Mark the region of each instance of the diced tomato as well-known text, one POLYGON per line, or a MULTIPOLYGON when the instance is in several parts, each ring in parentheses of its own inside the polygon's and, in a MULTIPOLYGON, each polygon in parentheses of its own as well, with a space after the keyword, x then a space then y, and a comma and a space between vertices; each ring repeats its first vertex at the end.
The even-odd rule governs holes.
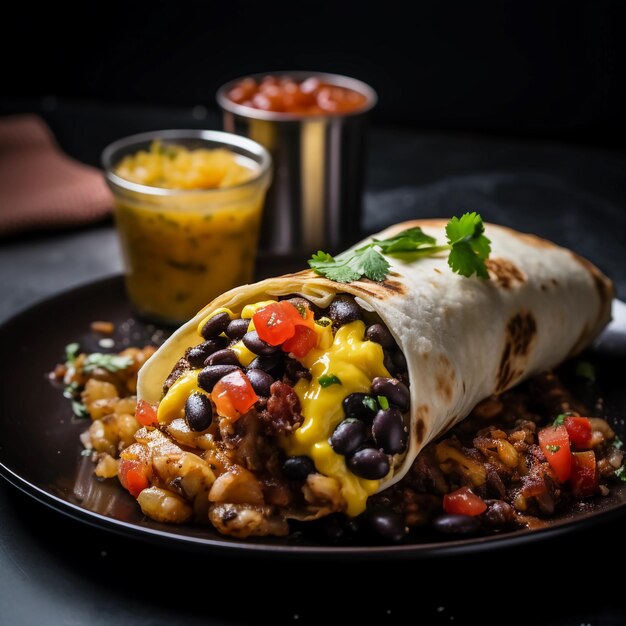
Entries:
POLYGON ((472 492, 470 488, 466 487, 461 488, 443 496, 443 507, 446 513, 454 515, 463 515, 476 516, 482 514, 487 508, 486 503, 478 496, 472 492))
POLYGON ((141 491, 149 487, 149 481, 148 477, 150 473, 148 465, 137 460, 124 459, 122 458, 119 465, 118 475, 120 482, 125 489, 130 492, 133 497, 137 498, 141 491))
POLYGON ((151 426, 155 427, 158 426, 157 411, 157 406, 149 403, 143 400, 140 400, 137 405, 135 416, 139 423, 144 426, 151 426))
POLYGON ((569 416, 565 418, 564 423, 569 436, 570 442, 575 445, 582 448, 588 448, 590 445, 592 437, 592 427, 589 419, 585 417, 569 416))
POLYGON ((282 350, 288 353, 292 353, 297 358, 302 358, 313 348, 317 345, 317 334, 313 329, 305 326, 296 326, 294 336, 289 339, 282 344, 282 350))
POLYGON ((563 424, 556 426, 550 426, 541 430, 538 435, 539 444, 558 481, 564 482, 570 477, 571 463, 570 444, 567 430, 563 424))
POLYGON ((241 370, 237 370, 220 379, 212 390, 211 397, 219 414, 230 419, 231 421, 235 421, 252 408, 253 405, 257 402, 258 398, 249 380, 241 370))
POLYGON ((260 309, 254 314, 253 319, 255 328, 260 338, 267 343, 274 346, 279 345, 290 339, 294 336, 296 327, 301 326, 313 328, 314 318, 313 312, 308 308, 301 313, 294 305, 286 301, 283 301, 270 304, 260 309))
POLYGON ((576 497, 587 497, 595 495, 598 490, 598 478, 596 468, 596 463, 595 452, 591 451, 575 452, 571 454, 571 467, 570 482, 573 492, 576 497))

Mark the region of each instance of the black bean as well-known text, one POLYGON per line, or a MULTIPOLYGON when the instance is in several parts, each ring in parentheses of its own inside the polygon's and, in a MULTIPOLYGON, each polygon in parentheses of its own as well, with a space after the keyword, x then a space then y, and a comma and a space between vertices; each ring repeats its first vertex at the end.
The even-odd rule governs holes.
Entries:
POLYGON ((232 340, 241 340, 246 333, 250 324, 250 320, 246 319, 233 319, 228 325, 225 331, 228 337, 232 340))
POLYGON ((342 326, 361 318, 361 310, 360 308, 352 297, 343 295, 339 295, 332 301, 328 309, 328 316, 332 321, 335 327, 342 326))
POLYGON ((367 436, 366 428, 363 422, 356 419, 349 418, 342 421, 335 429, 330 438, 331 445, 334 451, 345 456, 349 456, 365 443, 367 436))
POLYGON ((285 354, 281 351, 265 356, 257 356, 248 366, 247 370, 260 369, 268 373, 277 379, 282 377, 285 370, 285 354))
POLYGON ((258 335, 257 331, 250 331, 245 334, 242 340, 244 344, 249 350, 255 354, 265 356, 272 354, 279 350, 281 346, 273 346, 262 340, 258 335))
POLYGON ((317 472, 314 463, 310 457, 306 456, 295 456, 287 459, 283 465, 283 470, 288 479, 293 480, 305 480, 309 474, 317 472))
POLYGON ((197 392, 191 394, 187 399, 185 405, 185 417, 188 425, 191 430, 197 432, 204 431, 211 425, 212 419, 212 407, 210 399, 205 395, 197 392))
POLYGON ((516 515, 512 506, 505 501, 495 499, 497 500, 487 500, 486 503, 488 506, 487 510, 482 515, 482 519, 488 526, 497 527, 503 527, 514 523, 516 519, 516 515))
POLYGON ((288 302, 298 309, 301 315, 305 313, 307 309, 312 310, 312 306, 310 302, 304 298, 299 296, 295 296, 287 299, 284 301, 288 302))
POLYGON ((346 519, 344 515, 340 514, 331 514, 320 519, 316 524, 317 529, 326 541, 331 541, 335 543, 346 539, 349 531, 346 525, 346 519))
POLYGON ((406 531, 406 526, 403 516, 392 510, 376 510, 369 511, 366 517, 369 527, 379 536, 390 542, 398 543, 405 537, 406 531))
POLYGON ((234 365, 238 367, 241 367, 236 353, 231 349, 226 348, 218 351, 214 353, 204 361, 204 366, 215 365, 234 365))
POLYGON ((391 405, 393 405, 404 411, 408 410, 410 403, 410 393, 408 387, 395 378, 376 377, 372 382, 372 393, 378 396, 385 396, 391 405))
POLYGON ((395 408, 390 408, 386 410, 380 410, 374 419, 372 426, 372 434, 376 445, 380 448, 387 454, 397 454, 405 451, 408 439, 408 433, 401 412, 395 408))
POLYGON ((206 339, 216 337, 225 332, 230 322, 230 318, 229 314, 225 312, 221 312, 211 317, 204 325, 201 330, 202 336, 206 339))
POLYGON ((393 359, 392 353, 388 350, 384 350, 383 363, 384 367, 393 375, 397 375, 397 369, 393 359))
POLYGON ((367 327, 365 334, 366 339, 380 344, 383 348, 390 349, 396 347, 396 342, 389 330, 382 323, 377 323, 367 327))
POLYGON ((261 369, 251 369, 247 371, 247 376, 253 388, 257 395, 265 397, 270 397, 270 387, 274 381, 273 377, 261 369))
POLYGON ((395 350, 392 354, 392 361, 397 371, 402 372, 407 372, 408 368, 406 358, 401 350, 395 350))
POLYGON ((226 340, 223 338, 218 337, 218 338, 208 340, 203 343, 193 347, 188 350, 185 356, 193 368, 199 368, 203 366, 205 360, 211 355, 217 351, 226 347, 226 340))
POLYGON ((388 458, 382 451, 372 448, 363 448, 355 453, 352 457, 349 458, 347 464, 350 470, 357 476, 368 479, 379 479, 385 477, 389 471, 390 466, 388 458))
POLYGON ((364 393, 352 393, 345 398, 342 404, 344 412, 347 417, 359 419, 368 423, 371 423, 375 416, 378 408, 377 400, 374 397, 364 393))
POLYGON ((475 534, 479 530, 481 525, 479 520, 475 517, 466 515, 441 515, 434 519, 432 523, 435 530, 443 534, 453 534, 464 535, 475 534))
POLYGON ((312 376, 310 370, 301 363, 295 359, 289 358, 285 358, 285 374, 288 378, 294 384, 301 379, 311 380, 312 376))
POLYGON ((211 365, 204 368, 201 371, 198 375, 198 383, 201 388, 208 392, 212 392, 215 385, 221 378, 239 369, 236 365, 221 364, 219 365, 211 365))

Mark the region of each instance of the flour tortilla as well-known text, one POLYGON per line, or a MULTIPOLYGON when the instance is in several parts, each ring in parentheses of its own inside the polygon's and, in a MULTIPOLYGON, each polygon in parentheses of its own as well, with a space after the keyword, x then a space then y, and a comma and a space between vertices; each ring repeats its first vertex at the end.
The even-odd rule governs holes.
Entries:
MULTIPOLYGON (((224 307, 240 310, 245 304, 289 294, 300 294, 321 307, 326 307, 337 293, 353 294, 363 308, 377 313, 391 331, 407 360, 411 395, 409 450, 391 476, 381 482, 380 491, 403 478, 423 446, 466 417, 477 403, 488 396, 502 392, 529 377, 556 366, 589 345, 609 321, 613 294, 612 283, 591 263, 570 251, 538 237, 487 223, 484 231, 491 241, 492 252, 487 263, 491 280, 463 277, 450 271, 445 254, 407 263, 387 256, 392 269, 384 282, 378 283, 365 279, 346 284, 330 281, 308 270, 242 286, 219 296, 176 332, 149 360, 139 372, 138 397, 154 404, 161 399, 163 383, 174 366, 188 348, 199 343, 197 328, 200 321, 217 308, 224 307)), ((445 241, 445 220, 420 220, 397 224, 374 236, 380 240, 406 229, 419 226, 440 243, 445 241)))

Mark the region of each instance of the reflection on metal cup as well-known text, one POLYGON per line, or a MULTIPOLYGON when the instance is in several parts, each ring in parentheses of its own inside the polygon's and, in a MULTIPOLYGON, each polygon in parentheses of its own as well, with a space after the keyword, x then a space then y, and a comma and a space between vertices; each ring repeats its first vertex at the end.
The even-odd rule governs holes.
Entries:
MULTIPOLYGON (((376 93, 369 85, 355 79, 338 75, 314 72, 271 72, 272 76, 288 76, 297 82, 314 77, 325 83, 353 90, 365 96, 365 105, 352 112, 309 115, 262 110, 236 103, 228 98, 228 93, 241 79, 234 80, 222 86, 217 93, 217 100, 223 111, 225 130, 249 137, 266 147, 272 156, 274 164, 274 179, 267 196, 262 224, 260 250, 281 254, 297 251, 307 253, 321 249, 337 251, 361 238, 361 223, 366 126, 368 114, 377 101, 376 93)), ((269 74, 252 75, 258 81, 269 74)))

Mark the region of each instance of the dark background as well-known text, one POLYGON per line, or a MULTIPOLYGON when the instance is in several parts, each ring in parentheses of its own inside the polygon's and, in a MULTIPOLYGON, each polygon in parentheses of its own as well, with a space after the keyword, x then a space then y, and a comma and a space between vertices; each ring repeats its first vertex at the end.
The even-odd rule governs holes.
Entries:
POLYGON ((3 30, 17 35, 18 46, 4 36, 1 45, 3 62, 1 110, 7 112, 35 107, 45 95, 44 108, 55 98, 117 104, 215 107, 214 94, 218 85, 238 75, 280 69, 324 70, 356 76, 375 86, 381 98, 374 121, 413 125, 421 129, 474 131, 512 136, 536 136, 622 149, 626 135, 626 3, 622 0, 461 2, 452 0, 363 2, 328 0, 313 2, 171 1, 155 0, 151 2, 102 2, 78 4, 78 13, 51 2, 35 10, 30 3, 16 3, 4 10, 3 30))

